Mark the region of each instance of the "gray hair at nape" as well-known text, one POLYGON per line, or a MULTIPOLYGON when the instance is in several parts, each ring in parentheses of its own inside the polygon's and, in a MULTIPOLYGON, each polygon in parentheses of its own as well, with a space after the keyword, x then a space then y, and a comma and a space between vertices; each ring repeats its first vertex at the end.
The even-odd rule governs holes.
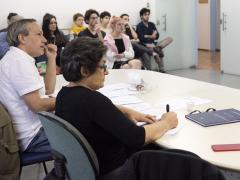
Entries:
POLYGON ((19 39, 18 38, 19 35, 21 34, 27 36, 29 34, 29 30, 27 26, 27 25, 31 23, 36 22, 36 20, 34 19, 22 19, 13 23, 8 26, 7 39, 7 41, 11 47, 12 46, 18 47, 20 43, 19 39))

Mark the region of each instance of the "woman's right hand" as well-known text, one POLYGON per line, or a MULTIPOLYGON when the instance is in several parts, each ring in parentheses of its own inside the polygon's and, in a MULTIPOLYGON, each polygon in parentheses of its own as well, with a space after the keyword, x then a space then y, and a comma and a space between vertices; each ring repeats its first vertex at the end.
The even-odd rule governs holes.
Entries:
POLYGON ((160 120, 155 123, 152 124, 148 124, 144 126, 145 130, 145 142, 146 144, 154 141, 158 139, 162 136, 169 130, 176 127, 178 123, 177 114, 174 112, 170 112, 163 114, 160 120))
POLYGON ((178 120, 177 115, 175 112, 167 112, 169 113, 164 113, 162 116, 160 121, 161 121, 165 122, 169 129, 175 128, 178 124, 178 120))

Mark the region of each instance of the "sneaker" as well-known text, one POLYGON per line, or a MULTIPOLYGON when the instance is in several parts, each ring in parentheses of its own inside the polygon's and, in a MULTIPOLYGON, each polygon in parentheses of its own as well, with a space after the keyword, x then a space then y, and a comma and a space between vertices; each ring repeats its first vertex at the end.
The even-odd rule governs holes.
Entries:
POLYGON ((166 73, 166 71, 164 70, 159 70, 160 73, 166 73))

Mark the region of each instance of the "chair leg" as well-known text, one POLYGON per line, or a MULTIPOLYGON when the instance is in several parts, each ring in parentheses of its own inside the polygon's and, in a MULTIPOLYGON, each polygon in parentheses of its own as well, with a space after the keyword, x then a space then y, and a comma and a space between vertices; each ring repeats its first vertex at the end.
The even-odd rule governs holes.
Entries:
POLYGON ((47 163, 43 162, 42 161, 44 169, 46 176, 48 174, 48 170, 47 169, 46 164, 47 163))

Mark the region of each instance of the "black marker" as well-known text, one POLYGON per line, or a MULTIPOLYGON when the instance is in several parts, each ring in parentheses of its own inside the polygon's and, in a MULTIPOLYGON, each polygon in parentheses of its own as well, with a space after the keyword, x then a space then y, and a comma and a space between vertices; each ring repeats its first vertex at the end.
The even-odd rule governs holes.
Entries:
POLYGON ((170 109, 170 107, 168 103, 166 106, 166 112, 168 113, 170 109))

